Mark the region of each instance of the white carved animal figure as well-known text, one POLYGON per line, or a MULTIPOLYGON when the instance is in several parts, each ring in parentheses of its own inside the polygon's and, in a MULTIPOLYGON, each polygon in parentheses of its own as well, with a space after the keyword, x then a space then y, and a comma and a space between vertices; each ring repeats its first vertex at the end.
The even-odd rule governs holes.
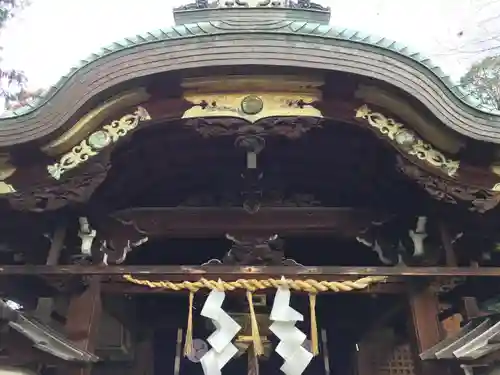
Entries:
POLYGON ((424 240, 429 236, 426 232, 427 217, 423 216, 419 216, 417 222, 415 230, 409 230, 409 236, 412 240, 414 245, 414 249, 413 256, 423 256, 425 252, 424 245, 424 240))

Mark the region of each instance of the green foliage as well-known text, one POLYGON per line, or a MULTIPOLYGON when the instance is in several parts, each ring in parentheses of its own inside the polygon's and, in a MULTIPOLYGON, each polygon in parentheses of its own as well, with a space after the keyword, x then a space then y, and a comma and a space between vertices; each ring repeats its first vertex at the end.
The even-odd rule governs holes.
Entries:
POLYGON ((484 59, 478 63, 474 64, 471 68, 461 79, 462 86, 476 98, 489 107, 500 110, 500 55, 498 56, 491 56, 484 59))
MULTIPOLYGON (((0 68, 0 96, 5 99, 5 104, 8 109, 18 106, 19 103, 27 103, 30 97, 29 93, 25 90, 27 79, 23 71, 12 69, 6 69, 0 68)), ((0 32, 6 25, 9 20, 15 16, 17 12, 21 10, 29 4, 29 0, 0 0, 0 32)))
POLYGON ((6 22, 14 16, 16 12, 22 9, 29 4, 29 0, 0 0, 0 29, 4 27, 6 22))
POLYGON ((15 0, 1 0, 0 3, 0 28, 4 27, 6 21, 12 17, 13 13, 16 8, 16 4, 15 0))

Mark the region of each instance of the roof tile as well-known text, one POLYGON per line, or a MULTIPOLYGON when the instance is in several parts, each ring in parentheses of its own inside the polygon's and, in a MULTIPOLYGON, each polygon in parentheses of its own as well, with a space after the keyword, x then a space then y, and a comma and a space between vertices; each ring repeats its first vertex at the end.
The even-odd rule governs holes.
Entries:
MULTIPOLYGON (((458 100, 479 111, 494 115, 500 115, 500 111, 486 106, 463 89, 459 84, 455 82, 428 58, 406 46, 393 40, 350 29, 338 28, 323 24, 304 21, 283 22, 277 30, 262 29, 256 31, 274 33, 289 33, 335 39, 377 47, 387 51, 412 60, 428 70, 442 81, 442 82, 458 100)), ((164 40, 225 33, 238 33, 233 27, 227 30, 220 27, 222 21, 213 21, 188 24, 155 30, 119 41, 103 48, 99 52, 94 53, 74 67, 41 97, 29 104, 12 111, 6 111, 2 114, 1 118, 9 118, 23 115, 34 110, 42 105, 46 105, 50 98, 64 85, 67 80, 81 69, 95 61, 107 55, 143 44, 159 42, 164 40)), ((249 32, 248 28, 239 32, 249 32)))

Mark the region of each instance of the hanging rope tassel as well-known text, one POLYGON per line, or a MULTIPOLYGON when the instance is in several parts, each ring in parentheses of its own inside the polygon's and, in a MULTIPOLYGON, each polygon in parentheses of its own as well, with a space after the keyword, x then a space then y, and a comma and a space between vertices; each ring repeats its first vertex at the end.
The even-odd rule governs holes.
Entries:
POLYGON ((252 292, 248 291, 247 290, 246 294, 249 306, 251 322, 252 334, 253 343, 254 347, 254 352, 257 357, 264 354, 258 325, 254 309, 253 302, 253 297, 252 292))
POLYGON ((318 334, 316 314, 316 299, 317 295, 314 293, 309 293, 310 311, 310 315, 311 333, 310 331, 311 339, 311 346, 312 354, 316 357, 319 353, 319 349, 318 334))
POLYGON ((193 307, 194 293, 192 290, 189 294, 189 307, 187 324, 185 341, 184 352, 184 356, 186 356, 190 355, 192 351, 193 332, 193 307))

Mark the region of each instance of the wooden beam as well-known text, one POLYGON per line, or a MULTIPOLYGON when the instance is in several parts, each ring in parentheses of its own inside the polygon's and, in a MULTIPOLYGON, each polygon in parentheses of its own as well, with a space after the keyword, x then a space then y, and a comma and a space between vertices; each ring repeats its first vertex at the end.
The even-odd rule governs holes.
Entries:
POLYGON ((71 276, 78 275, 97 275, 108 276, 130 274, 146 278, 154 276, 160 276, 165 279, 176 280, 197 280, 201 278, 222 278, 226 280, 250 277, 254 278, 277 277, 282 276, 301 279, 314 278, 326 280, 334 276, 350 276, 354 277, 377 276, 405 276, 424 277, 447 276, 462 276, 499 277, 500 273, 500 267, 480 267, 476 268, 468 267, 357 267, 335 266, 226 266, 219 265, 211 266, 187 265, 151 265, 131 266, 73 265, 48 266, 44 265, 5 265, 0 267, 0 276, 25 275, 71 276))
MULTIPOLYGON (((76 345, 82 349, 90 352, 94 352, 97 339, 99 322, 101 318, 102 309, 100 283, 100 277, 92 277, 89 283, 89 287, 80 295, 73 297, 70 302, 68 310, 65 330, 68 338, 73 341, 76 345)), ((90 375, 91 371, 91 367, 75 368, 69 368, 66 366, 62 366, 60 373, 75 375, 90 375)))
POLYGON ((250 214, 242 208, 238 207, 221 208, 217 207, 196 208, 185 207, 175 208, 134 208, 116 212, 111 215, 112 219, 102 222, 99 226, 107 236, 114 238, 126 235, 130 236, 130 231, 150 236, 173 236, 188 237, 211 236, 223 236, 227 233, 236 234, 251 234, 260 233, 270 235, 276 234, 329 233, 339 233, 345 235, 357 235, 374 221, 382 221, 388 219, 391 215, 369 210, 353 208, 297 207, 264 207, 254 214, 250 214))

